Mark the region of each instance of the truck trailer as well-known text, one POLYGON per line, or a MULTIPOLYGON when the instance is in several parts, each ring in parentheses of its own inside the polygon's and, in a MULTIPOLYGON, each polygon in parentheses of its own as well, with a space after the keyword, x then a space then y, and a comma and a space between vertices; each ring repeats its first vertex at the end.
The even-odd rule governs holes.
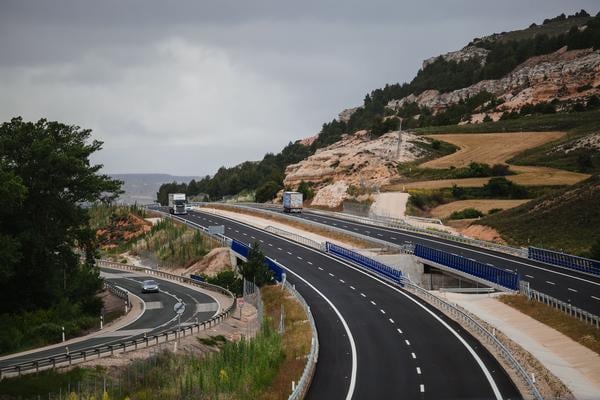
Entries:
POLYGON ((178 215, 182 215, 187 214, 186 205, 186 195, 183 193, 169 193, 168 195, 169 203, 168 201, 169 210, 170 214, 178 215))
POLYGON ((301 213, 303 205, 303 195, 299 192, 295 192, 287 191, 283 193, 283 208, 284 212, 289 213, 301 213))

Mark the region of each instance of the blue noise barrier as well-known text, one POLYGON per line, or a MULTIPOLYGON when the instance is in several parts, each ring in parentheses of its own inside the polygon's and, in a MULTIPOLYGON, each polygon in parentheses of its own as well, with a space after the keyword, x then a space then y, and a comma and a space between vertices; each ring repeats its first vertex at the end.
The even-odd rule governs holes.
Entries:
POLYGON ((397 283, 399 283, 402 276, 402 272, 380 262, 353 251, 326 241, 326 250, 327 252, 359 265, 363 267, 397 283))
MULTIPOLYGON (((268 268, 273 272, 274 278, 278 281, 282 281, 282 275, 285 271, 281 266, 269 258, 265 256, 264 261, 268 268)), ((250 247, 239 241, 234 239, 231 244, 231 248, 234 252, 239 254, 244 257, 248 257, 250 251, 250 247)))
POLYGON ((509 271, 450 253, 416 244, 415 247, 414 255, 419 257, 477 277, 504 287, 510 289, 515 290, 519 290, 519 275, 515 272, 509 271))
POLYGON ((564 253, 533 247, 528 247, 528 258, 550 264, 568 268, 579 271, 596 275, 600 275, 600 261, 580 257, 564 253))

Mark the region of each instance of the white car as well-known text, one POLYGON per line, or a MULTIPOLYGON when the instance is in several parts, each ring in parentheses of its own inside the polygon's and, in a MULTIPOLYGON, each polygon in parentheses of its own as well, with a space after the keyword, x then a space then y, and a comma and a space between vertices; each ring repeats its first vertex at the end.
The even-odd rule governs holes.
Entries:
POLYGON ((153 280, 144 280, 142 284, 142 293, 158 293, 159 291, 159 287, 157 282, 153 280))

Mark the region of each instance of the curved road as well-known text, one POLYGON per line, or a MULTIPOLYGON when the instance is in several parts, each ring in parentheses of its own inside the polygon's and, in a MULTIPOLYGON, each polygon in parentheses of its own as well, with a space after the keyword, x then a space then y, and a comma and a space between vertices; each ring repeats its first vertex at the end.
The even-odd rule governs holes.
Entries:
MULTIPOLYGON (((70 352, 86 349, 100 345, 115 343, 125 339, 131 339, 147 335, 151 335, 174 328, 178 323, 176 314, 172 307, 179 301, 186 303, 186 308, 181 317, 182 325, 188 322, 196 322, 196 317, 200 322, 210 318, 218 311, 219 305, 214 298, 191 288, 168 281, 159 279, 143 274, 113 269, 101 268, 102 275, 109 281, 141 298, 144 303, 144 311, 137 319, 116 331, 97 334, 92 337, 68 345, 70 352), (159 283, 160 293, 141 294, 141 282, 147 279, 154 279, 159 283)), ((8 366, 66 353, 63 343, 52 347, 9 356, 5 356, 0 359, 0 367, 8 366)))
POLYGON ((320 353, 314 379, 309 392, 309 399, 373 399, 402 398, 425 399, 507 399, 520 397, 513 383, 493 357, 473 338, 457 324, 449 320, 403 291, 330 256, 228 218, 193 211, 182 217, 201 226, 222 225, 226 226, 226 236, 248 243, 258 241, 266 255, 279 261, 288 271, 287 278, 303 296, 311 307, 319 333, 320 353))
POLYGON ((294 215, 299 218, 316 222, 368 236, 395 244, 418 243, 502 268, 518 272, 523 280, 529 282, 531 288, 572 304, 593 314, 600 315, 600 277, 565 268, 490 250, 417 233, 354 222, 332 216, 326 216, 309 212, 294 215))

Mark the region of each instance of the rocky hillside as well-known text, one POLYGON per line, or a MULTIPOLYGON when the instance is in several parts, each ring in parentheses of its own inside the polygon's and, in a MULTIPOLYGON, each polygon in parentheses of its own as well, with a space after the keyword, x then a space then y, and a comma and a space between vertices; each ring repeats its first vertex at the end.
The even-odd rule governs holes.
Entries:
MULTIPOLYGON (((433 89, 427 90, 416 96, 412 94, 401 99, 391 100, 386 107, 396 112, 412 102, 421 108, 428 108, 435 114, 443 111, 454 105, 461 103, 483 92, 487 92, 495 97, 497 104, 480 113, 477 108, 471 116, 466 115, 462 122, 480 122, 488 114, 492 120, 498 120, 506 112, 520 111, 524 105, 555 102, 561 105, 556 111, 567 108, 571 104, 585 103, 593 96, 600 95, 600 51, 590 49, 570 50, 565 46, 555 52, 530 58, 501 79, 481 81, 473 85, 445 93, 433 89)), ((465 53, 464 58, 469 58, 474 46, 469 46, 457 53, 465 53)), ((418 118, 417 114, 412 118, 418 118)))

